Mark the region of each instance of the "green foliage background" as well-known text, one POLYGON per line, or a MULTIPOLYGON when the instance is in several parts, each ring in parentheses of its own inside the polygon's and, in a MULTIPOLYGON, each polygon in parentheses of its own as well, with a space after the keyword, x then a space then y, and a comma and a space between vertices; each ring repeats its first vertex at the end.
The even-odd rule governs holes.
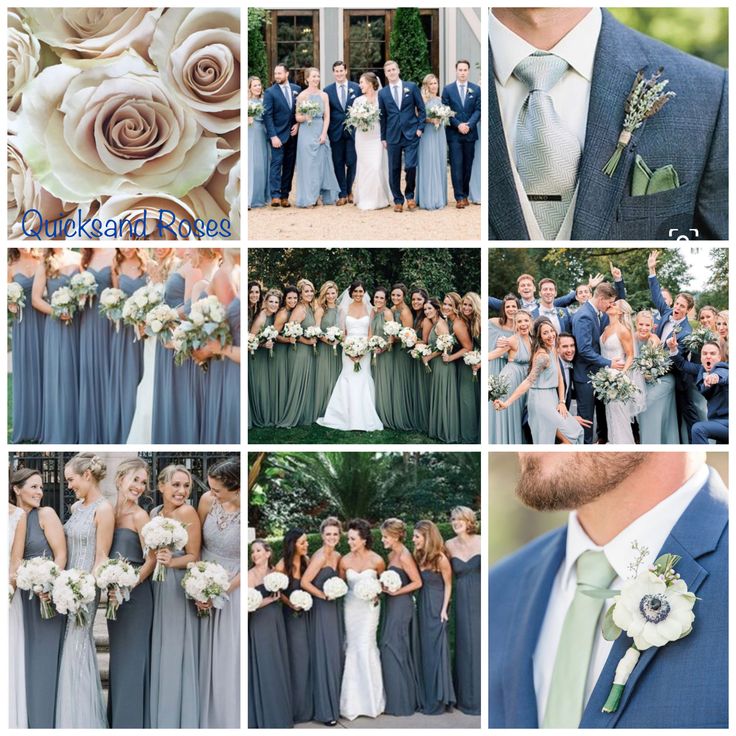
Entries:
POLYGON ((429 59, 428 46, 428 40, 421 23, 420 12, 418 8, 397 8, 394 18, 390 41, 390 58, 396 61, 401 72, 401 78, 405 80, 420 84, 425 76, 432 71, 429 59))
POLYGON ((248 33, 247 37, 248 49, 248 76, 259 76, 265 89, 270 78, 265 41, 265 28, 268 21, 268 11, 261 8, 248 8, 248 33))

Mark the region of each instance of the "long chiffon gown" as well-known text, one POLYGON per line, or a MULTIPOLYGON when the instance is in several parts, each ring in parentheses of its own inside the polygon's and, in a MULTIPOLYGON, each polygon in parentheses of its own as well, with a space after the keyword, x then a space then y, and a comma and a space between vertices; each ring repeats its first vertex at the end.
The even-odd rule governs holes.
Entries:
POLYGON ((22 286, 25 297, 25 306, 22 311, 14 317, 12 322, 13 442, 17 444, 27 442, 39 443, 42 439, 44 402, 43 403, 43 352, 45 321, 45 315, 31 306, 33 277, 28 277, 21 273, 16 273, 12 280, 22 286))
MULTIPOLYGON (((25 663, 23 610, 22 597, 24 592, 16 588, 10 603, 8 618, 8 653, 9 669, 8 690, 9 724, 10 728, 28 728, 26 700, 25 663)), ((8 550, 9 556, 13 544, 18 523, 23 515, 23 511, 16 507, 8 518, 8 550)))
MULTIPOLYGON (((513 335, 513 331, 496 325, 489 320, 487 326, 487 348, 489 353, 496 348, 497 342, 501 337, 509 337, 513 335)), ((496 424, 496 411, 492 402, 488 401, 488 416, 489 444, 502 444, 504 441, 499 433, 499 428, 496 424)), ((499 375, 507 363, 507 357, 505 353, 503 356, 488 361, 488 375, 499 375)), ((522 397, 519 401, 523 401, 523 406, 526 404, 526 398, 522 397)), ((523 408, 520 415, 523 415, 523 408)))
MULTIPOLYGON (((467 365, 462 358, 455 360, 457 379, 460 442, 464 444, 474 444, 480 442, 480 408, 478 387, 479 377, 474 378, 471 366, 467 365)), ((461 347, 458 341, 453 352, 457 352, 461 347)))
MULTIPOLYGON (((644 383, 646 402, 646 409, 636 417, 639 427, 639 438, 641 444, 680 444, 680 439, 677 416, 675 392, 675 376, 670 372, 661 377, 657 383, 644 383)), ((635 349, 638 356, 641 345, 635 340, 635 349)))
POLYGON ((456 557, 450 560, 455 579, 454 604, 456 637, 454 662, 455 688, 457 699, 457 707, 464 713, 470 715, 480 715, 481 710, 480 673, 481 661, 480 657, 481 647, 481 558, 478 553, 466 561, 456 557))
MULTIPOLYGON (((375 387, 375 404, 378 415, 385 428, 395 429, 393 414, 394 399, 393 394, 393 372, 394 364, 391 352, 386 351, 375 356, 372 362, 372 370, 375 387)), ((372 335, 387 338, 384 332, 385 319, 383 313, 372 313, 370 326, 372 335)))
MULTIPOLYGON (((250 425, 254 427, 270 426, 273 422, 271 411, 272 404, 271 367, 276 357, 275 353, 276 345, 274 345, 274 358, 270 357, 268 350, 261 344, 254 353, 248 352, 248 383, 249 417, 250 425)), ((273 325, 274 315, 266 315, 264 327, 273 325)))
MULTIPOLYGON (((329 402, 330 397, 340 374, 342 363, 341 357, 342 349, 340 345, 329 345, 320 341, 317 346, 317 351, 315 371, 315 410, 316 416, 323 416, 329 402)), ((329 327, 337 326, 338 320, 338 311, 336 307, 327 307, 324 312, 319 326, 325 333, 329 327)))
POLYGON ((296 207, 309 207, 314 205, 320 196, 324 205, 335 204, 339 194, 339 187, 334 171, 329 137, 326 136, 324 143, 319 142, 323 126, 324 104, 321 95, 313 94, 308 97, 308 102, 320 104, 321 112, 313 117, 311 121, 300 124, 297 142, 296 164, 297 186, 296 207))
MULTIPOLYGON (((86 626, 77 626, 73 616, 67 618, 56 697, 56 728, 107 728, 107 718, 100 678, 93 635, 93 625, 99 599, 99 591, 94 600, 87 605, 88 621, 86 626)), ((67 544, 67 569, 73 568, 91 572, 95 561, 96 539, 95 512, 105 499, 101 498, 85 507, 81 501, 72 505, 72 512, 64 527, 67 544)))
MULTIPOLYGON (((493 404, 489 404, 489 431, 492 443, 503 444, 520 444, 524 442, 523 426, 522 422, 528 394, 524 394, 505 410, 496 411, 493 404)), ((500 371, 499 375, 507 380, 509 388, 506 399, 525 379, 528 374, 530 351, 529 347, 520 337, 518 350, 513 361, 509 361, 500 371)))
MULTIPOLYGON (((248 128, 248 188, 249 208, 265 207, 270 200, 269 179, 270 148, 262 116, 254 118, 253 122, 248 128)), ((252 99, 248 102, 262 102, 262 100, 252 99)))
MULTIPOLYGON (((289 344, 275 341, 273 351, 272 367, 270 371, 270 382, 271 392, 269 404, 270 426, 278 426, 285 413, 289 392, 291 358, 294 354, 289 344)), ((289 320, 291 312, 287 310, 287 323, 289 320)))
MULTIPOLYGON (((405 431, 414 431, 414 417, 413 413, 414 401, 414 362, 407 349, 403 348, 401 343, 397 338, 389 355, 393 356, 392 405, 391 415, 394 429, 405 431)), ((394 320, 401 324, 400 310, 393 310, 394 320)))
MULTIPOLYGON (((310 676, 310 646, 309 635, 312 612, 308 611, 295 612, 290 607, 283 605, 282 608, 288 648, 290 681, 294 723, 302 723, 311 721, 313 713, 313 703, 312 682, 310 676)), ((288 597, 293 592, 301 589, 300 579, 290 578, 288 587, 283 593, 288 597)))
MULTIPOLYGON (((428 121, 419 142, 416 177, 416 201, 418 207, 429 210, 442 209, 447 205, 447 147, 446 134, 444 126, 435 127, 433 123, 428 121)), ((429 100, 426 104, 427 109, 434 105, 441 104, 441 98, 437 97, 429 100)))
MULTIPOLYGON (((312 425, 316 419, 314 390, 315 384, 315 358, 313 346, 298 342, 293 346, 288 344, 289 354, 289 374, 288 391, 283 414, 278 423, 279 427, 288 428, 300 425, 312 425)), ((304 331, 315 324, 314 314, 311 308, 306 308, 306 315, 301 324, 304 331)))
MULTIPOLYGON (((441 355, 430 361, 431 372, 428 424, 428 433, 430 437, 436 438, 446 443, 457 443, 460 438, 459 413, 456 366, 454 362, 444 363, 441 355)), ((437 339, 436 327, 432 327, 429 338, 429 345, 435 352, 437 339)))
MULTIPOLYGON (((221 609, 212 609, 210 615, 200 620, 199 664, 200 698, 200 728, 240 728, 240 586, 229 593, 229 599, 221 609)), ((218 563, 226 569, 231 579, 240 572, 240 511, 226 512, 216 499, 203 524, 202 560, 218 563)))

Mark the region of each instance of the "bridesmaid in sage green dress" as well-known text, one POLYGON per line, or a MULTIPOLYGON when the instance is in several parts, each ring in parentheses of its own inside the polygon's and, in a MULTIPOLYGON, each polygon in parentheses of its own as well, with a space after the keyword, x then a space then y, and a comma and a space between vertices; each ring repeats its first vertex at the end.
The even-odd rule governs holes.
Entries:
MULTIPOLYGON (((413 389, 412 420, 414 429, 423 434, 428 434, 429 424, 429 401, 431 381, 431 375, 427 370, 422 360, 413 360, 413 389)), ((425 306, 429 299, 427 292, 422 288, 414 288, 411 293, 411 307, 414 318, 413 326, 421 343, 428 344, 432 323, 427 318, 425 312, 425 306)))
MULTIPOLYGON (((385 428, 395 429, 392 412, 394 403, 392 394, 393 384, 393 364, 391 354, 386 348, 382 353, 375 355, 372 371, 375 387, 375 403, 377 412, 385 428)), ((370 336, 380 336, 388 339, 384 332, 384 324, 393 318, 391 310, 386 307, 387 297, 387 289, 383 287, 377 287, 374 292, 370 323, 370 336)))
POLYGON ((456 368, 454 362, 445 362, 442 355, 436 348, 438 335, 449 334, 450 329, 447 323, 440 315, 441 306, 436 299, 430 299, 425 306, 425 314, 433 325, 427 342, 434 352, 422 360, 432 367, 429 402, 429 416, 428 435, 447 443, 457 443, 460 439, 459 413, 456 368))
MULTIPOLYGON (((475 292, 468 292, 462 298, 460 310, 460 316, 468 329, 471 339, 471 349, 480 353, 481 345, 481 325, 482 305, 480 295, 475 292)), ((475 442, 480 442, 480 416, 481 402, 480 397, 481 393, 480 388, 480 362, 475 366, 468 366, 463 362, 461 368, 465 369, 464 380, 458 382, 464 385, 464 389, 469 397, 468 383, 472 388, 474 395, 472 402, 476 419, 475 442)), ((470 404, 470 398, 463 401, 461 397, 461 434, 464 430, 464 411, 463 406, 467 408, 470 404)))
POLYGON ((292 340, 283 337, 282 332, 285 324, 290 320, 291 314, 298 302, 298 292, 295 286, 289 285, 285 287, 281 301, 281 307, 275 317, 274 326, 279 333, 274 344, 274 356, 271 371, 271 426, 277 426, 285 413, 290 374, 290 366, 292 351, 292 340))
MULTIPOLYGON (((271 382, 273 377, 272 368, 274 357, 270 355, 275 349, 275 340, 260 341, 255 354, 249 354, 248 389, 250 424, 255 427, 273 426, 275 417, 272 416, 273 402, 273 393, 271 382)), ((251 334, 257 334, 265 327, 273 325, 281 302, 281 292, 276 289, 271 289, 266 293, 263 303, 263 307, 251 326, 251 334)))
MULTIPOLYGON (((340 347, 320 336, 317 345, 317 352, 315 372, 315 408, 317 417, 324 416, 330 398, 341 371, 342 363, 340 347)), ((321 287, 315 311, 315 321, 324 334, 330 327, 338 326, 338 311, 337 307, 338 287, 334 281, 326 281, 321 287)))
MULTIPOLYGON (((392 350, 393 360, 392 398, 393 404, 391 413, 393 428, 398 430, 407 431, 413 430, 413 424, 412 417, 414 400, 413 395, 414 362, 407 349, 403 347, 398 338, 389 338, 394 341, 392 350)), ((392 286, 391 297, 393 320, 399 323, 404 327, 413 327, 413 317, 410 309, 406 303, 407 288, 404 284, 398 283, 392 286)))
MULTIPOLYGON (((315 410, 315 361, 314 348, 317 338, 307 338, 303 336, 298 338, 290 356, 289 369, 289 383, 284 414, 280 419, 277 426, 287 428, 313 424, 317 417, 315 410)), ((290 321, 300 323, 303 331, 315 324, 313 308, 315 293, 313 284, 308 279, 300 279, 296 285, 300 296, 299 302, 291 314, 290 321)))

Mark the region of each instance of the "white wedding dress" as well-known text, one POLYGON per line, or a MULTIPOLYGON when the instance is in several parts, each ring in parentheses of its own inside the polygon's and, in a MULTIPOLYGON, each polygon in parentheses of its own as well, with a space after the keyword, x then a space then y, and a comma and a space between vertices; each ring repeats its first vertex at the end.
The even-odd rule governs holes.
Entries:
POLYGON ((157 340, 149 336, 144 342, 143 360, 144 364, 143 376, 137 390, 134 416, 127 440, 127 444, 150 444, 152 439, 152 420, 156 346, 157 340))
MULTIPOLYGON (((388 163, 387 152, 380 139, 380 122, 376 121, 371 131, 366 132, 356 129, 355 136, 355 145, 357 161, 356 174, 353 186, 353 192, 354 202, 358 209, 365 210, 383 209, 391 204, 392 198, 388 175, 388 163)), ((366 99, 364 95, 357 98, 353 106, 366 104, 366 99)))
MULTIPOLYGON (((316 422, 322 426, 345 431, 356 430, 369 431, 382 430, 383 426, 375 407, 375 386, 371 373, 371 356, 369 352, 360 359, 361 371, 355 372, 353 361, 343 352, 342 359, 342 370, 328 403, 324 417, 318 418, 316 422)), ((367 337, 369 332, 370 316, 367 314, 357 319, 349 315, 345 317, 346 337, 355 336, 367 337)))
POLYGON ((370 569, 359 572, 348 568, 346 574, 348 590, 344 600, 344 617, 346 640, 346 651, 340 697, 340 715, 350 720, 363 716, 376 717, 385 710, 385 699, 379 650, 377 644, 377 631, 380 615, 380 605, 374 605, 357 597, 354 592, 355 585, 366 576, 377 577, 376 570, 370 569))

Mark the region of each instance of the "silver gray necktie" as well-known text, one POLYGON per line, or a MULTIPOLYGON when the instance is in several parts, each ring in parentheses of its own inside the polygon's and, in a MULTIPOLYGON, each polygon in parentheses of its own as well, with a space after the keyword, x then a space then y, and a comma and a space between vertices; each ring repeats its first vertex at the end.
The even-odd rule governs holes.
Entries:
POLYGON ((392 85, 394 101, 399 109, 401 108, 400 96, 399 85, 392 85))
POLYGON ((529 93, 521 108, 517 124, 516 149, 516 165, 533 211, 545 239, 555 239, 565 217, 574 193, 581 153, 580 143, 575 135, 564 127, 554 108, 549 92, 559 81, 568 67, 568 63, 558 56, 544 52, 536 52, 521 61, 514 70, 513 75, 528 87, 529 93))
POLYGON ((340 101, 342 109, 345 110, 346 108, 346 100, 345 85, 340 85, 340 101))

